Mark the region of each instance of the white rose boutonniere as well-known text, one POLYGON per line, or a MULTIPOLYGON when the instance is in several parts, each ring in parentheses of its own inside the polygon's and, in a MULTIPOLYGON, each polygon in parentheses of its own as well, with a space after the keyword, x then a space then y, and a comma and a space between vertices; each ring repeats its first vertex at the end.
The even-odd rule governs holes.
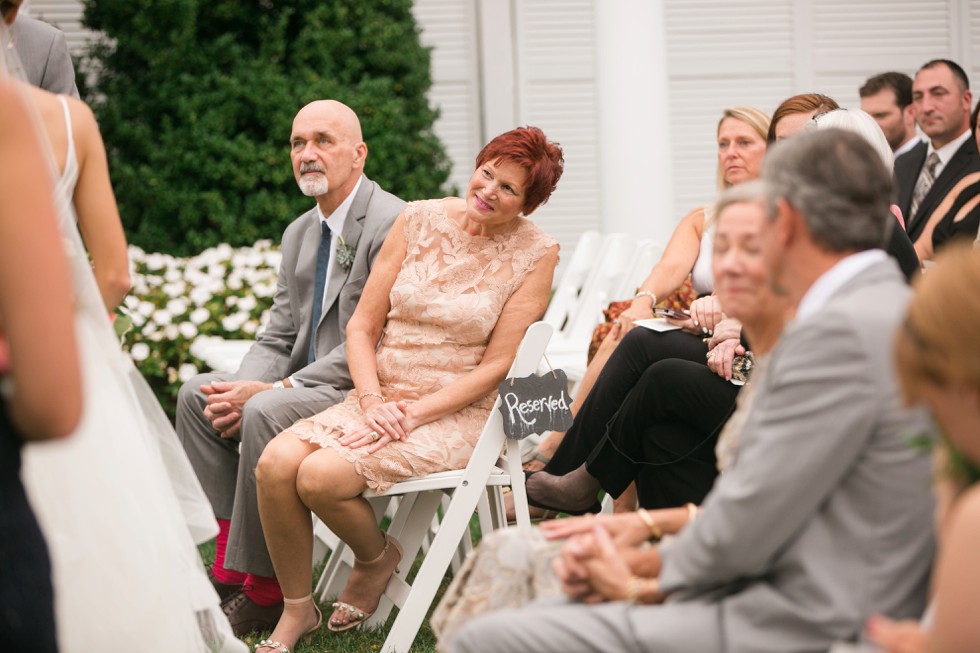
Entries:
POLYGON ((345 271, 349 271, 354 261, 355 255, 355 249, 344 241, 342 237, 338 235, 338 244, 336 252, 336 261, 345 271))

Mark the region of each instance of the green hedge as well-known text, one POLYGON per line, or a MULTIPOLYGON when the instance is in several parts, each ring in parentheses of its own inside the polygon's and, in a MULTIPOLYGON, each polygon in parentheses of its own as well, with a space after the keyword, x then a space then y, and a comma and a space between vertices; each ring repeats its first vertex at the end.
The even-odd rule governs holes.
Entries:
POLYGON ((439 196, 450 172, 448 159, 432 128, 438 113, 428 105, 426 94, 430 87, 430 52, 421 46, 410 0, 258 0, 86 0, 84 24, 106 36, 92 46, 82 67, 95 71, 83 78, 83 93, 97 115, 108 150, 112 180, 129 241, 147 250, 188 256, 218 244, 247 245, 261 238, 278 238, 289 221, 310 206, 297 188, 290 169, 288 141, 293 116, 301 106, 315 99, 335 98, 357 111, 369 149, 366 174, 405 200, 439 196))

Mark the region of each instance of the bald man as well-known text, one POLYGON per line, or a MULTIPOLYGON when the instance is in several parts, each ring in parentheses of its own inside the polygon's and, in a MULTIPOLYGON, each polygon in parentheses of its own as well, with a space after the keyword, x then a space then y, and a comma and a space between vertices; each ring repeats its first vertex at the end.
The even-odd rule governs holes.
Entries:
POLYGON ((212 578, 236 635, 275 626, 284 605, 261 528, 256 499, 255 465, 265 446, 274 436, 298 420, 320 412, 341 401, 353 385, 349 375, 344 344, 346 328, 383 240, 404 203, 362 174, 368 150, 362 139, 359 117, 348 107, 331 99, 306 104, 294 118, 290 140, 292 168, 301 192, 316 199, 316 206, 292 222, 282 235, 282 261, 269 325, 252 346, 236 374, 202 374, 186 382, 179 392, 176 430, 217 516, 220 529, 212 578))

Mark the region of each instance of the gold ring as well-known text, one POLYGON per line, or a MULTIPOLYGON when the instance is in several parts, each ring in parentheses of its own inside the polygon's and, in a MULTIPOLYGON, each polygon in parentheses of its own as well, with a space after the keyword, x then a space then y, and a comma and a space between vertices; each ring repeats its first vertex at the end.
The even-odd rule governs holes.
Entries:
POLYGON ((374 442, 377 442, 380 438, 379 434, 375 431, 371 430, 370 435, 373 439, 374 442))
POLYGON ((711 360, 715 352, 713 350, 706 353, 706 360, 711 360))

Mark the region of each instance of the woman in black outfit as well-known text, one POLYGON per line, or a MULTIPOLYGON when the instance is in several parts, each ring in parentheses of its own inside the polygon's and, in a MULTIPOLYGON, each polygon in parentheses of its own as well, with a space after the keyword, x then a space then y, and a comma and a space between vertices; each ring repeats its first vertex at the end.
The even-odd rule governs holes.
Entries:
MULTIPOLYGON (((534 505, 575 514, 599 509, 595 499, 600 488, 617 497, 635 480, 642 508, 661 508, 701 502, 717 476, 715 446, 720 429, 732 412, 740 386, 732 383, 732 360, 745 354, 747 346, 737 331, 722 322, 716 329, 710 353, 702 342, 700 350, 685 345, 693 339, 678 332, 657 335, 677 337, 627 339, 640 329, 631 331, 613 354, 545 471, 531 474, 527 482, 528 501, 534 505), (650 362, 650 355, 675 355, 650 362), (639 348, 644 343, 656 343, 648 348, 639 348)), ((772 347, 784 323, 786 306, 772 297, 753 244, 759 230, 759 189, 755 182, 727 191, 718 210, 730 212, 724 232, 715 244, 716 295, 727 315, 742 322, 765 352, 772 347)))
POLYGON ((20 482, 20 451, 24 441, 62 437, 73 431, 81 412, 81 388, 74 330, 73 302, 67 263, 61 248, 62 239, 56 226, 52 184, 29 115, 18 93, 7 83, 0 57, 0 534, 0 630, 4 646, 14 650, 48 653, 57 651, 49 561, 45 544, 20 482))

